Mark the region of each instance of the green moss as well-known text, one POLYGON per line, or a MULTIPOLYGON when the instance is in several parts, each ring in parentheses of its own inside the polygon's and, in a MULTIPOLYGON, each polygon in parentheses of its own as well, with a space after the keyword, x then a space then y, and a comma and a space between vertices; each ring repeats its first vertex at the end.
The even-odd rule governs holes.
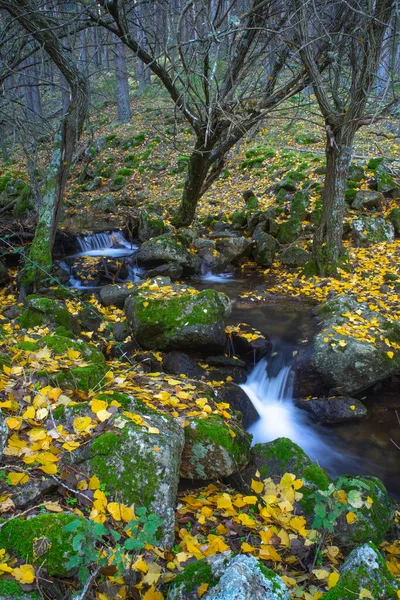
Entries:
POLYGON ((0 580, 0 600, 40 600, 39 595, 35 592, 24 592, 20 585, 13 581, 4 580, 0 580))
POLYGON ((39 348, 39 346, 37 342, 27 341, 22 341, 17 344, 17 348, 21 349, 28 352, 36 352, 39 348))
POLYGON ((60 335, 47 335, 42 338, 40 344, 48 346, 53 351, 55 355, 62 355, 67 353, 68 349, 79 351, 82 357, 93 363, 100 365, 104 365, 105 359, 103 354, 94 346, 78 340, 74 340, 60 335))
POLYGON ((51 299, 34 295, 31 295, 26 298, 25 302, 26 308, 19 318, 20 327, 28 329, 45 324, 52 324, 61 326, 70 331, 72 328, 72 319, 66 307, 61 303, 51 299))
POLYGON ((49 375, 49 379, 51 379, 60 387, 66 387, 70 389, 77 389, 86 392, 92 389, 94 389, 102 383, 107 369, 102 365, 96 364, 92 364, 87 366, 71 368, 53 375, 49 375))
POLYGON ((215 416, 206 419, 197 418, 192 421, 196 423, 196 428, 187 427, 184 432, 196 440, 214 443, 215 445, 224 447, 235 459, 236 461, 240 461, 241 457, 249 451, 250 441, 250 437, 247 433, 244 437, 242 432, 235 424, 230 424, 230 428, 237 434, 234 438, 230 435, 227 427, 222 418, 215 416))
POLYGON ((90 463, 92 472, 98 476, 101 482, 105 484, 108 491, 115 497, 120 497, 125 504, 139 503, 148 508, 155 496, 155 492, 158 486, 158 477, 154 454, 151 449, 153 438, 133 423, 128 423, 121 431, 119 435, 109 432, 103 434, 94 440, 90 450, 90 463), (149 437, 149 442, 136 447, 129 440, 136 435, 149 437))
POLYGON ((185 595, 195 590, 199 586, 204 583, 209 584, 210 587, 214 587, 218 582, 220 580, 213 575, 210 564, 204 560, 200 560, 192 563, 187 566, 182 573, 175 578, 171 584, 171 590, 180 589, 179 597, 185 597, 185 595))
POLYGON ((47 570, 50 575, 64 575, 68 572, 65 566, 70 556, 73 552, 72 547, 72 540, 75 534, 63 532, 63 528, 69 523, 77 519, 82 520, 82 524, 81 531, 85 526, 85 521, 76 515, 62 514, 43 514, 25 520, 19 518, 8 522, 0 531, 0 547, 5 548, 8 552, 13 554, 29 563, 36 563, 33 550, 33 539, 44 535, 51 542, 51 546, 47 552, 37 559, 38 564, 43 565, 47 570))
POLYGON ((132 170, 129 168, 121 168, 116 172, 116 176, 131 176, 132 174, 132 170))

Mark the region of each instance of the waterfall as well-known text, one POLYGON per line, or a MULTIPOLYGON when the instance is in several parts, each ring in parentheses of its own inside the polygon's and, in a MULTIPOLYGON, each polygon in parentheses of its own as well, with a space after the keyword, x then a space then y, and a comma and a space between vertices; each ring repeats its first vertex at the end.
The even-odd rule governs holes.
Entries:
POLYGON ((121 256, 125 256, 135 253, 139 246, 134 244, 124 238, 122 231, 112 231, 110 232, 105 232, 82 235, 77 238, 79 243, 80 251, 77 256, 87 255, 90 256, 103 256, 101 255, 116 257, 121 256))
POLYGON ((253 443, 265 443, 280 437, 287 437, 300 446, 312 460, 321 459, 326 464, 327 456, 333 457, 335 453, 330 444, 326 443, 306 413, 295 406, 292 396, 293 375, 287 351, 282 354, 275 353, 268 363, 266 359, 262 359, 253 369, 246 382, 240 386, 244 391, 261 417, 248 430, 253 436, 253 443))

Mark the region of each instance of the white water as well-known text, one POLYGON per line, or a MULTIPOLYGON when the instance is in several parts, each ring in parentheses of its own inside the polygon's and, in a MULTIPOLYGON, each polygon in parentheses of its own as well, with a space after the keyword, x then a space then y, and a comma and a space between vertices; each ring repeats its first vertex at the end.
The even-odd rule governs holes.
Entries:
POLYGON ((113 257, 126 256, 132 254, 140 247, 126 240, 121 231, 114 231, 112 232, 104 232, 84 235, 77 238, 81 250, 82 251, 73 256, 108 256, 113 257))
POLYGON ((269 442, 281 437, 287 437, 300 446, 312 460, 323 459, 326 465, 326 458, 335 454, 329 444, 324 441, 312 425, 307 414, 295 406, 292 397, 292 376, 290 364, 282 364, 275 375, 268 376, 267 368, 268 364, 266 359, 262 359, 254 368, 246 382, 240 386, 245 392, 260 416, 259 420, 254 423, 248 430, 253 436, 253 444, 269 442))

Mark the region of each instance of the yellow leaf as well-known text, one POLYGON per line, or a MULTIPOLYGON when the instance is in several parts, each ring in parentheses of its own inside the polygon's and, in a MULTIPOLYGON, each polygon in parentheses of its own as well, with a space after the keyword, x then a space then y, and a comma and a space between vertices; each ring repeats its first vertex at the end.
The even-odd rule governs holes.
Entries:
POLYGON ((43 466, 41 466, 38 468, 44 472, 44 473, 53 475, 57 473, 57 466, 54 464, 47 464, 43 466))
POLYGON ((259 494, 263 492, 264 488, 264 483, 260 481, 256 481, 252 479, 251 484, 251 489, 255 492, 259 494))
POLYGON ((7 418, 6 421, 8 428, 12 430, 19 430, 23 422, 21 417, 9 417, 11 418, 7 418))
POLYGON ((159 434, 160 432, 158 428, 154 427, 148 427, 148 432, 152 434, 159 434))
POLYGON ((35 575, 34 570, 32 565, 26 564, 12 570, 12 574, 19 583, 24 584, 32 584, 35 579, 35 575))
POLYGON ((45 504, 44 505, 47 510, 53 512, 63 512, 63 510, 59 503, 58 502, 54 502, 48 501, 43 503, 45 504))
POLYGON ((361 588, 359 594, 359 599, 361 600, 365 598, 367 598, 373 600, 373 597, 371 593, 368 589, 364 588, 361 588))
POLYGON ((35 408, 32 406, 28 406, 22 415, 22 418, 27 419, 33 419, 35 416, 35 408))
POLYGON ((356 408, 356 406, 354 405, 350 405, 349 407, 353 412, 356 408))
POLYGON ((132 566, 133 568, 134 569, 143 573, 147 573, 149 569, 148 565, 147 564, 143 559, 142 557, 138 557, 138 558, 132 566))
POLYGON ((93 475, 89 480, 89 489, 91 490, 95 490, 99 489, 100 485, 100 481, 98 477, 95 475, 93 475))
POLYGON ((163 600, 164 598, 163 594, 160 592, 156 591, 155 586, 151 586, 149 589, 142 598, 142 600, 163 600))
POLYGON ((322 580, 328 578, 329 574, 330 574, 329 571, 328 571, 324 569, 314 569, 312 572, 318 580, 322 580))
POLYGON ((208 589, 209 588, 209 584, 207 583, 203 583, 198 587, 197 591, 197 595, 200 597, 202 597, 208 589))
POLYGON ((149 302, 145 301, 147 302, 143 302, 143 307, 146 308, 149 304, 149 302))
POLYGON ((141 416, 137 414, 135 414, 131 412, 126 411, 122 414, 134 422, 135 424, 140 425, 143 423, 143 420, 141 416))
POLYGON ((394 356, 394 352, 390 351, 389 352, 388 350, 387 355, 391 360, 394 356))
POLYGON ((86 416, 87 417, 78 417, 74 419, 73 423, 73 427, 76 432, 82 432, 87 430, 92 424, 92 420, 90 417, 86 416))
POLYGON ((9 472, 7 478, 8 483, 13 486, 19 485, 23 485, 27 483, 29 479, 29 475, 25 473, 17 472, 9 472))
POLYGON ((108 419, 112 416, 112 413, 111 413, 104 409, 105 410, 99 410, 96 414, 97 418, 102 422, 106 421, 108 419))
POLYGON ((354 512, 350 512, 346 514, 346 520, 348 524, 352 524, 357 520, 357 516, 354 512))
POLYGON ((106 410, 108 406, 108 402, 101 400, 94 399, 90 404, 91 408, 91 410, 95 413, 97 413, 102 410, 106 410))
POLYGON ((80 446, 80 443, 76 441, 71 440, 62 444, 62 447, 68 451, 72 451, 76 449, 80 446))
POLYGON ((243 542, 241 545, 241 552, 250 552, 250 553, 255 551, 256 549, 255 547, 251 545, 246 542, 243 542))
POLYGON ((39 408, 36 412, 36 419, 38 420, 42 420, 48 417, 49 411, 48 409, 43 407, 44 408, 39 408))
POLYGON ((327 582, 328 589, 335 587, 339 579, 339 573, 335 572, 331 572, 329 576, 327 582))

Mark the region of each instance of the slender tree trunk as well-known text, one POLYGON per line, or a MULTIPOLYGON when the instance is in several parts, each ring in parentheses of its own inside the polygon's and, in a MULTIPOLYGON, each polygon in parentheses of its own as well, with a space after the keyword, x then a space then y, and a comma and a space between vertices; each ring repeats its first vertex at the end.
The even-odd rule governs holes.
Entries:
POLYGON ((352 148, 356 130, 343 125, 336 128, 334 133, 328 125, 327 130, 326 158, 327 162, 323 194, 323 205, 320 225, 315 233, 313 243, 313 256, 320 274, 326 276, 335 276, 342 254, 343 221, 345 204, 345 194, 347 187, 348 172, 352 156, 352 148))
POLYGON ((120 123, 126 123, 131 121, 131 113, 129 97, 129 93, 128 74, 125 55, 124 44, 117 38, 115 38, 115 57, 114 61, 116 74, 116 91, 117 101, 118 119, 120 123))

